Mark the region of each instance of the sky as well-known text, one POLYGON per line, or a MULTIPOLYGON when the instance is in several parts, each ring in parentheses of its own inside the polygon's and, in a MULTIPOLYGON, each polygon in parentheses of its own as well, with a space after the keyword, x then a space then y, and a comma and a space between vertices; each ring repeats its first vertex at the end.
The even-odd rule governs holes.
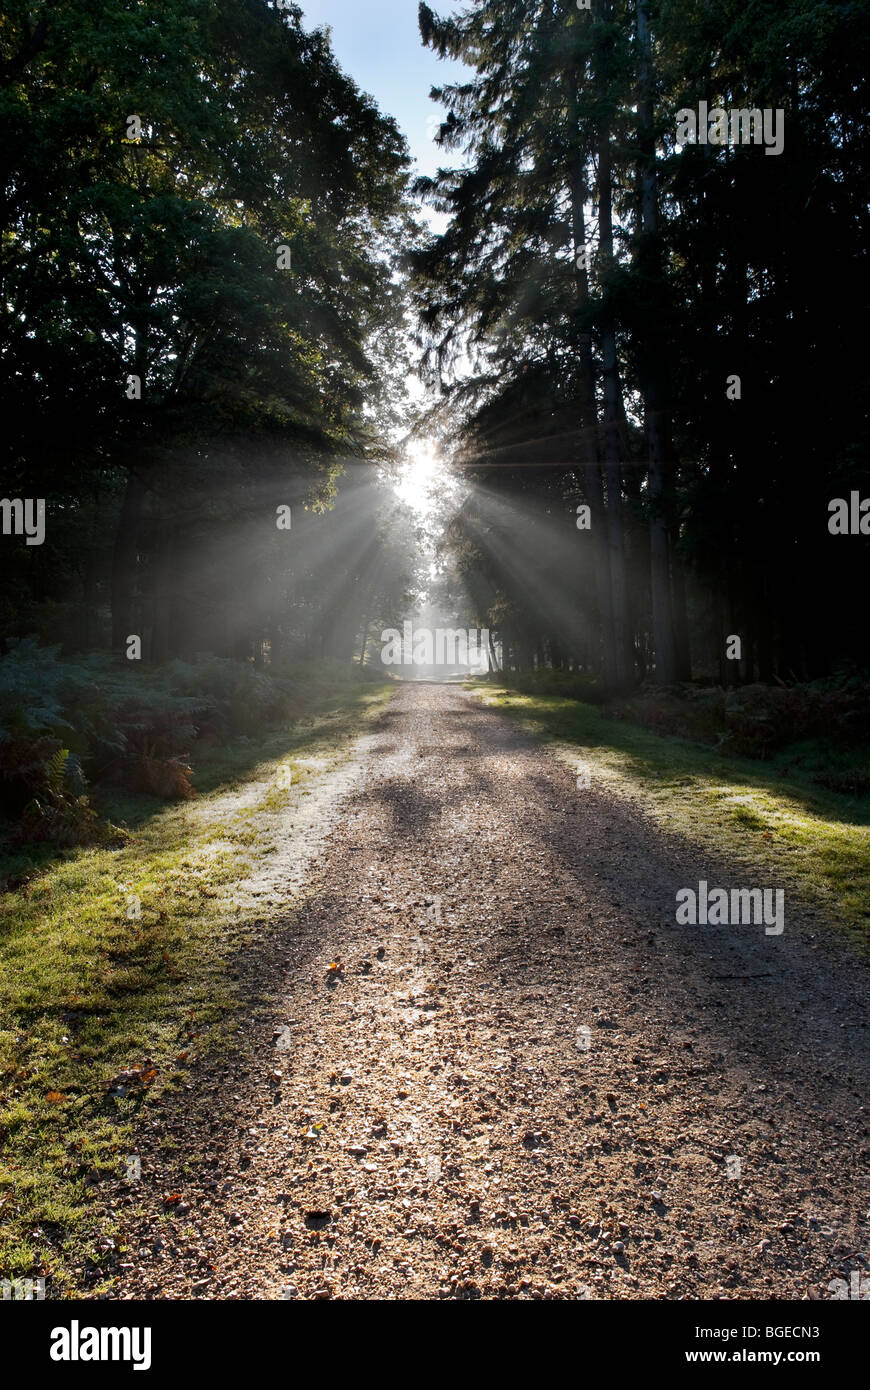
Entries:
MULTIPOLYGON (((430 133, 444 115, 444 107, 429 100, 430 87, 459 80, 469 71, 462 64, 443 59, 422 45, 418 29, 418 0, 297 0, 303 11, 303 27, 309 30, 328 25, 332 30, 332 48, 341 67, 374 99, 384 112, 395 118, 407 138, 420 174, 431 174, 441 165, 453 163, 451 152, 437 150, 430 133)), ((431 7, 444 15, 460 10, 459 0, 437 0, 431 7)))
MULTIPOLYGON (((330 27, 332 48, 339 64, 363 90, 371 95, 384 113, 394 117, 408 141, 411 156, 416 162, 416 173, 432 175, 440 167, 457 163, 455 152, 439 150, 431 137, 446 112, 444 107, 428 98, 431 87, 467 79, 471 72, 463 64, 440 58, 422 44, 418 24, 418 0, 297 0, 303 12, 303 28, 330 27)), ((411 449, 398 478, 397 493, 429 524, 446 487, 440 460, 426 444, 411 449)), ((421 402, 426 392, 414 371, 405 378, 405 387, 411 401, 421 402)), ((436 233, 443 230, 448 218, 427 208, 420 209, 426 222, 436 233)), ((460 0, 435 0, 431 7, 438 13, 447 14, 460 10, 460 0)))

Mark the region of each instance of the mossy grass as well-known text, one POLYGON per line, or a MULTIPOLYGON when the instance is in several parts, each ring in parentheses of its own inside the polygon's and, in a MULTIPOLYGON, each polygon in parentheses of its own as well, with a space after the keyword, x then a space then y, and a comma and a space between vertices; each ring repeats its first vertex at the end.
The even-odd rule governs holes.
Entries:
POLYGON ((816 746, 787 747, 768 762, 721 755, 711 746, 656 733, 627 721, 609 718, 593 705, 559 696, 524 694, 486 681, 468 686, 492 708, 515 719, 538 736, 551 742, 561 757, 578 770, 588 770, 591 782, 642 804, 654 819, 692 844, 756 869, 760 882, 789 883, 816 905, 822 905, 832 924, 843 929, 862 953, 870 949, 870 796, 848 796, 826 790, 811 779, 824 760, 825 750, 816 746))
POLYGON ((124 1173, 134 1119, 140 1106, 187 1082, 186 1058, 215 1054, 227 1046, 239 1002, 230 964, 241 927, 232 889, 258 866, 258 817, 274 826, 276 810, 292 809, 323 776, 347 757, 354 737, 387 701, 395 686, 347 680, 340 689, 321 694, 302 719, 283 729, 197 751, 194 761, 197 798, 170 805, 115 789, 95 789, 93 801, 121 830, 120 843, 65 850, 19 850, 0 863, 0 873, 20 886, 0 894, 0 1277, 49 1276, 52 1297, 76 1291, 74 1270, 99 1259, 99 1241, 112 1233, 96 1194, 101 1173, 124 1173), (139 1067, 148 1083, 108 1089, 118 1073, 139 1067), (279 766, 291 773, 277 780, 279 766))

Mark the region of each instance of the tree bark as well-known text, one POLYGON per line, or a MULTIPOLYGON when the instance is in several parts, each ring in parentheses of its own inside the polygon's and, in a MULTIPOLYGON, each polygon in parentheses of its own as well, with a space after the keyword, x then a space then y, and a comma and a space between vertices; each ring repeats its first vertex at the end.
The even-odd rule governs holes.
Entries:
MULTIPOLYGON (((575 291, 581 324, 578 337, 580 390, 578 443, 586 498, 590 511, 596 592, 601 632, 602 669, 605 688, 611 692, 618 685, 607 520, 599 449, 593 336, 589 323, 582 320, 589 307, 589 278, 586 259, 581 259, 581 253, 587 252, 584 208, 587 195, 586 163, 582 149, 575 152, 571 189, 572 235, 575 267, 575 291)), ((570 75, 569 116, 573 138, 580 139, 577 91, 578 75, 575 68, 570 75)))
POLYGON ((621 384, 617 356, 615 325, 612 310, 606 300, 608 278, 613 268, 612 157, 610 130, 605 125, 600 132, 598 156, 599 244, 602 285, 606 298, 601 318, 603 398, 602 450, 607 491, 607 535, 613 619, 614 683, 618 690, 628 685, 632 671, 627 613, 627 598, 622 481, 620 422, 622 415, 621 384))
POLYGON ((143 470, 135 464, 129 472, 116 531, 112 563, 112 648, 117 652, 125 652, 127 637, 133 634, 134 610, 138 563, 138 540, 147 488, 143 470))
POLYGON ((672 526, 671 543, 671 584, 672 608, 677 680, 687 682, 692 679, 690 636, 685 575, 681 559, 677 550, 678 527, 675 521, 672 526))
MULTIPOLYGON (((669 530, 667 512, 666 482, 669 429, 663 406, 663 390, 654 358, 650 355, 645 359, 642 385, 647 450, 650 511, 650 560, 653 640, 656 682, 670 685, 677 679, 677 664, 672 611, 669 530)), ((637 263, 644 279, 657 288, 662 277, 661 248, 658 227, 658 201, 653 101, 652 55, 647 0, 637 0, 637 33, 639 57, 639 212, 637 234, 637 263)))
POLYGON ((172 530, 161 528, 155 548, 151 599, 152 607, 152 619, 150 649, 150 660, 155 663, 165 662, 175 655, 172 637, 174 609, 179 597, 175 591, 173 560, 174 538, 172 530))
POLYGON ((598 166, 597 176, 600 284, 604 300, 599 323, 602 357, 603 414, 600 449, 606 484, 607 536, 611 593, 614 689, 627 687, 633 673, 633 657, 628 619, 622 474, 622 422, 625 417, 617 355, 615 321, 609 301, 609 283, 614 266, 612 145, 611 138, 614 104, 609 58, 612 41, 609 31, 611 16, 611 0, 597 0, 596 10, 597 30, 594 53, 594 84, 598 107, 597 144, 598 166))

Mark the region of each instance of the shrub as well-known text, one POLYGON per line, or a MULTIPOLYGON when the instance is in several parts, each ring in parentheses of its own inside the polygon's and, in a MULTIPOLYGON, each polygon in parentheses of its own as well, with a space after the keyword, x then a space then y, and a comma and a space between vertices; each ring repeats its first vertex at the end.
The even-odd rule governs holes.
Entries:
POLYGON ((192 769, 177 758, 159 758, 143 754, 132 763, 126 781, 131 790, 143 792, 163 799, 172 800, 190 798, 196 794, 190 780, 192 769))
MULTIPOLYGON (((36 784, 38 794, 25 804, 14 838, 20 842, 48 842, 64 846, 89 842, 100 837, 102 832, 101 824, 86 795, 86 782, 79 759, 66 748, 56 748, 50 754, 44 749, 38 758, 33 759, 32 752, 38 745, 31 745, 31 758, 19 772, 24 781, 36 784)), ((7 740, 14 751, 15 744, 7 740)))
POLYGON ((251 736, 282 720, 295 717, 292 696, 279 677, 256 670, 249 664, 222 658, 206 656, 192 662, 174 661, 161 671, 162 688, 167 695, 184 696, 201 713, 199 735, 219 738, 243 734, 251 736))
POLYGON ((839 794, 855 797, 862 797, 870 795, 870 766, 861 766, 838 771, 827 771, 818 773, 812 778, 815 783, 839 794))
POLYGON ((492 673, 494 679, 509 688, 526 694, 547 695, 576 700, 591 704, 601 704, 605 698, 603 688, 597 679, 578 673, 545 669, 533 672, 514 672, 492 673))
POLYGON ((307 703, 351 686, 351 674, 345 666, 289 667, 262 671, 245 662, 209 656, 152 668, 101 654, 73 658, 61 657, 60 647, 42 647, 31 639, 18 642, 0 662, 0 814, 22 817, 17 836, 66 844, 88 841, 96 834, 96 818, 87 801, 86 780, 118 783, 128 789, 170 800, 195 796, 189 759, 197 740, 257 735, 267 728, 302 718, 307 703))
POLYGON ((715 744, 722 736, 726 728, 725 713, 725 693, 722 689, 699 688, 687 686, 667 689, 651 688, 606 707, 609 716, 640 724, 660 734, 688 738, 699 742, 715 744))
POLYGON ((104 837, 110 828, 102 823, 84 795, 73 799, 50 800, 35 798, 25 807, 13 836, 14 841, 20 843, 36 843, 45 842, 67 847, 79 844, 91 843, 104 837))
POLYGON ((809 739, 822 739, 835 747, 854 747, 870 739, 870 683, 858 677, 836 677, 817 683, 791 686, 754 684, 729 690, 688 686, 665 689, 647 688, 629 698, 609 706, 607 712, 614 717, 636 722, 657 732, 717 745, 721 751, 756 759, 768 759, 781 748, 809 739))

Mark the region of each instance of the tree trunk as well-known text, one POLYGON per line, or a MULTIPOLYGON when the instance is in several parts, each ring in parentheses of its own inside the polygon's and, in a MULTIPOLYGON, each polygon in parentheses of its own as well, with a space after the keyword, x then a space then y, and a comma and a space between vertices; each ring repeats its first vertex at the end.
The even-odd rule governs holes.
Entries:
POLYGON ((138 562, 138 539, 147 488, 143 472, 137 465, 129 471, 117 527, 112 564, 112 649, 117 652, 125 652, 127 637, 133 634, 134 608, 138 562))
MULTIPOLYGON (((581 323, 578 341, 580 361, 580 425, 578 443, 586 498, 590 511, 595 580, 600 625, 604 687, 610 692, 617 687, 616 645, 614 633, 612 594, 606 511, 599 451, 593 336, 588 322, 582 322, 589 305, 588 261, 580 256, 587 251, 584 207, 587 195, 586 165, 582 151, 576 153, 571 188, 572 230, 575 270, 575 290, 581 323)), ((573 137, 578 135, 577 72, 571 73, 569 99, 569 116, 573 137)))
POLYGON ((150 649, 150 660, 155 663, 166 662, 174 653, 172 639, 173 609, 178 600, 175 591, 173 564, 174 536, 170 530, 161 528, 154 558, 151 601, 152 605, 152 619, 150 649))
MULTIPOLYGON (((669 433, 663 407, 663 393, 657 367, 657 356, 649 355, 645 359, 642 388, 649 474, 652 624, 656 682, 670 685, 676 680, 677 668, 671 597, 670 546, 665 479, 668 462, 667 454, 669 433)), ((647 0, 637 0, 637 32, 639 55, 639 225, 637 231, 637 263, 644 279, 658 289, 661 279, 661 249, 658 231, 657 182, 653 102, 652 59, 647 0)))
POLYGON ((672 606, 677 680, 687 682, 692 679, 690 637, 685 574, 680 556, 677 550, 678 528, 674 522, 671 539, 672 581, 672 606))
MULTIPOLYGON (((631 674, 630 636, 628 628, 621 456, 620 420, 622 415, 621 385, 617 358, 615 325, 612 310, 605 299, 601 320, 603 371, 603 410, 602 449, 607 490, 607 534, 613 619, 614 680, 617 690, 628 685, 631 674)), ((612 155, 609 129, 603 128, 600 134, 598 160, 599 234, 602 286, 607 296, 607 281, 613 266, 612 175, 612 155)))

